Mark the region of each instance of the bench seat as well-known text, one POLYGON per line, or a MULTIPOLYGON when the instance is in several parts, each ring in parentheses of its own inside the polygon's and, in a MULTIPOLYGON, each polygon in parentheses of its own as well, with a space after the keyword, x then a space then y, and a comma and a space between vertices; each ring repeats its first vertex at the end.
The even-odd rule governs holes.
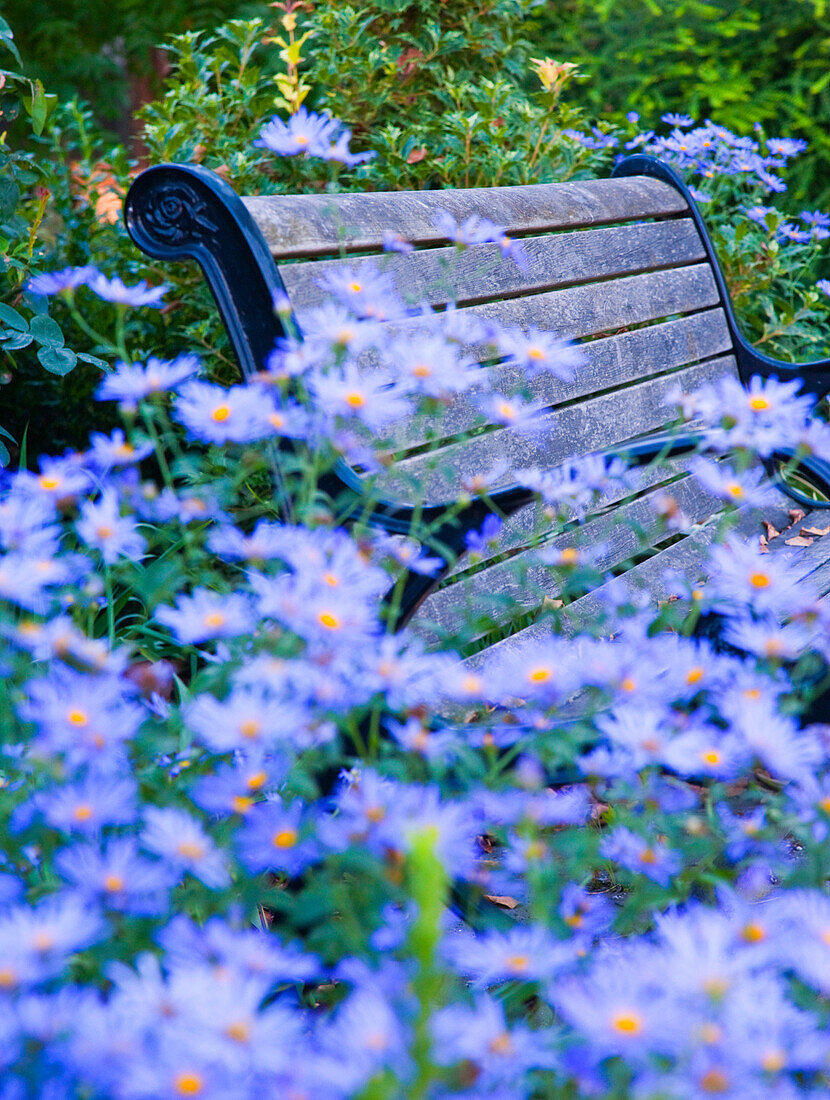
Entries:
MULTIPOLYGON (((479 526, 487 511, 481 502, 466 511, 462 528, 442 533, 451 550, 439 585, 413 574, 408 581, 400 621, 431 644, 459 635, 473 605, 487 607, 489 620, 466 638, 477 646, 516 644, 541 628, 527 623, 557 595, 555 577, 535 560, 540 507, 514 485, 518 469, 554 467, 573 455, 620 449, 660 432, 667 423, 666 395, 679 386, 685 393, 728 374, 746 383, 753 375, 802 378, 804 389, 820 397, 830 391, 827 361, 796 366, 758 354, 740 333, 710 239, 688 189, 667 165, 639 154, 620 163, 611 179, 484 189, 239 198, 223 180, 199 166, 164 165, 146 170, 135 182, 125 205, 128 230, 143 250, 161 260, 196 259, 203 267, 245 376, 260 371, 283 328, 271 305, 277 293, 287 294, 300 332, 308 313, 323 301, 319 278, 338 266, 378 265, 391 272, 406 301, 440 307, 455 301, 461 314, 523 327, 548 329, 580 341, 586 359, 570 383, 545 373, 525 382, 534 400, 544 407, 536 433, 482 423, 476 386, 452 399, 439 423, 423 418, 388 425, 394 459, 378 480, 382 497, 372 521, 394 533, 405 534, 414 507, 436 513, 462 493, 464 483, 499 466, 500 507, 508 516, 488 560, 471 567, 463 552, 463 530, 479 526), (436 228, 440 210, 461 222, 472 215, 491 219, 521 242, 528 265, 520 267, 491 244, 459 251, 436 228), (389 232, 417 245, 411 253, 383 252, 389 232), (507 642, 498 640, 520 616, 523 627, 507 642)), ((667 569, 698 573, 724 506, 687 474, 687 458, 677 454, 660 470, 645 466, 635 490, 611 492, 579 528, 580 541, 602 547, 597 564, 614 578, 566 609, 563 630, 610 594, 640 585, 660 599, 667 569), (656 495, 670 490, 688 523, 670 539, 653 520, 656 495)), ((829 537, 799 549, 782 542, 780 552, 797 557, 823 593, 830 591, 829 537)), ((762 517, 782 527, 794 501, 782 491, 777 509, 741 511, 737 528, 748 538, 761 534, 762 517)), ((509 391, 520 381, 515 367, 485 362, 481 382, 509 391)), ((412 342, 422 339, 430 323, 421 316, 388 324, 412 342)), ((359 496, 361 472, 340 467, 334 482, 359 496)), ((553 545, 570 545, 575 535, 552 533, 553 545)), ((472 345, 467 351, 480 362, 483 350, 472 345)), ((830 484, 818 476, 818 486, 830 496, 830 484)))

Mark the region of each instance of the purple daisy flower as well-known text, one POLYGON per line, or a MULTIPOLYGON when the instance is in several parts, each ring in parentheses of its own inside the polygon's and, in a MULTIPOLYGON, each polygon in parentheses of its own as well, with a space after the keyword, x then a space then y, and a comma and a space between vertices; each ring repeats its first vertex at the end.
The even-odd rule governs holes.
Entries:
POLYGON ((254 625, 253 613, 249 600, 242 594, 221 594, 205 589, 196 589, 191 596, 180 596, 175 607, 161 606, 156 609, 155 617, 158 622, 171 630, 179 642, 186 644, 198 644, 211 639, 233 637, 250 632, 254 625))
POLYGON ((279 871, 291 876, 298 875, 321 857, 321 849, 317 841, 303 834, 307 832, 309 817, 302 802, 298 800, 287 806, 277 801, 258 804, 247 817, 235 840, 237 852, 242 863, 252 872, 279 871))
POLYGON ((272 433, 264 412, 263 393, 255 387, 244 385, 233 386, 227 389, 207 382, 189 381, 181 390, 175 404, 174 417, 187 428, 191 436, 201 440, 219 445, 230 443, 248 443, 272 433))
POLYGON ((120 506, 118 494, 114 488, 105 489, 98 501, 87 500, 82 503, 76 529, 81 539, 90 547, 99 551, 106 564, 114 564, 120 556, 138 560, 144 555, 147 544, 131 519, 120 514, 120 506))
POLYGON ((182 355, 173 360, 162 360, 151 356, 145 366, 139 363, 118 363, 115 372, 104 377, 96 394, 97 400, 118 400, 123 411, 135 411, 138 401, 153 394, 166 392, 175 388, 199 369, 199 359, 193 355, 182 355))
POLYGON ((156 287, 152 287, 144 280, 133 286, 126 286, 120 278, 109 279, 99 271, 93 269, 86 280, 86 284, 96 295, 104 300, 120 305, 161 307, 163 297, 169 288, 166 283, 156 287))
POLYGON ((190 873, 211 888, 224 888, 229 884, 230 879, 224 854, 217 849, 214 843, 197 820, 185 811, 170 807, 164 808, 149 806, 144 809, 145 828, 142 834, 142 843, 147 850, 161 857, 180 874, 190 873))
POLYGON ((30 279, 26 284, 26 288, 30 293, 41 296, 51 296, 71 290, 87 283, 91 276, 96 273, 97 269, 90 265, 84 266, 69 266, 59 271, 48 273, 42 273, 30 279))

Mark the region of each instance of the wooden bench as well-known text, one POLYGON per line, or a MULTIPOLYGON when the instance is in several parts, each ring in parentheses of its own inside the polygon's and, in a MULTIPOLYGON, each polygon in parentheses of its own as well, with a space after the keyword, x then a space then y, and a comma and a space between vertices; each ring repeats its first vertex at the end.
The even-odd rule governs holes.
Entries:
MULTIPOLYGON (((505 461, 496 503, 509 516, 487 561, 470 569, 463 552, 465 531, 479 528, 490 508, 477 500, 440 537, 449 548, 441 586, 413 573, 407 582, 400 621, 428 639, 455 634, 474 602, 486 597, 494 623, 531 612, 558 591, 552 573, 532 560, 538 508, 526 490, 513 486, 515 470, 531 466, 554 467, 570 456, 620 447, 642 460, 660 450, 667 392, 679 384, 687 391, 723 375, 801 377, 804 389, 823 397, 830 389, 830 362, 793 366, 759 354, 740 333, 706 228, 686 186, 667 165, 639 154, 622 161, 608 180, 485 189, 239 198, 224 180, 202 167, 164 164, 140 174, 126 199, 126 222, 133 241, 158 260, 196 259, 202 266, 245 376, 260 372, 283 328, 272 306, 277 292, 287 293, 298 326, 323 297, 316 280, 334 265, 376 263, 389 230, 418 245, 410 254, 385 253, 382 260, 405 295, 440 306, 452 296, 464 312, 510 324, 553 330, 583 341, 586 362, 569 384, 542 373, 529 384, 535 398, 546 407, 540 432, 530 436, 507 426, 463 437, 481 418, 472 396, 460 395, 445 414, 453 438, 436 451, 423 451, 424 435, 408 422, 393 428, 399 459, 380 479, 385 498, 375 509, 371 522, 399 535, 408 532, 416 499, 440 502, 423 510, 428 523, 460 494, 463 478, 489 470, 497 458, 505 461), (521 240, 529 262, 525 271, 487 244, 460 252, 443 239, 435 221, 442 209, 461 221, 474 214, 490 219, 521 240), (518 578, 517 563, 528 566, 518 578)), ((571 607, 577 615, 607 595, 608 585, 642 585, 659 598, 665 570, 699 571, 723 505, 684 472, 683 456, 675 456, 666 469, 645 468, 636 494, 610 493, 581 530, 582 537, 602 546, 598 567, 624 573, 571 607), (671 479, 670 491, 688 520, 688 530, 626 570, 639 548, 632 525, 649 528, 654 500, 671 479)), ((830 589, 830 537, 807 548, 780 547, 816 579, 823 591, 830 589)), ((359 474, 341 465, 327 487, 362 494, 359 474)), ((758 511, 746 508, 738 516, 738 530, 748 537, 761 532, 758 511)), ((484 368, 501 388, 515 380, 515 369, 497 365, 484 368)), ((817 461, 810 474, 830 498, 830 469, 817 461)), ((416 339, 425 322, 414 317, 397 326, 416 339)), ((794 503, 781 492, 779 513, 765 515, 776 523, 794 503)), ((553 546, 570 546, 573 534, 553 535, 553 546)), ((530 639, 539 627, 530 625, 517 636, 530 639)))

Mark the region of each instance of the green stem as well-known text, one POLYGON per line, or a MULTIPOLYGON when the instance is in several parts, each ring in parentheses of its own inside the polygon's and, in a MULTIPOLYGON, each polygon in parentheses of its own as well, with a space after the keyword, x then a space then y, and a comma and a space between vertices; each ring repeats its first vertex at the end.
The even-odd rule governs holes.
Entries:
POLYGON ((107 614, 108 636, 110 649, 114 648, 115 640, 115 624, 112 581, 110 569, 107 564, 104 571, 105 579, 105 590, 107 614))

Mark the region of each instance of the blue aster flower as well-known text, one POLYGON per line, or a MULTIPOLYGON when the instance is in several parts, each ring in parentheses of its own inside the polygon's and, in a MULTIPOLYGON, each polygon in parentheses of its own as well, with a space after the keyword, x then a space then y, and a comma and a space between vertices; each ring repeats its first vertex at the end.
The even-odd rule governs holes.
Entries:
POLYGON ((104 300, 120 305, 133 306, 152 306, 160 309, 163 304, 163 297, 169 288, 168 284, 163 284, 157 287, 150 287, 144 279, 134 286, 127 286, 118 276, 110 280, 99 271, 94 270, 86 280, 86 284, 96 295, 104 300))
POLYGON ((85 285, 95 273, 97 269, 90 265, 66 267, 60 271, 40 274, 29 279, 25 288, 31 293, 42 296, 50 296, 73 290, 79 286, 85 285))

